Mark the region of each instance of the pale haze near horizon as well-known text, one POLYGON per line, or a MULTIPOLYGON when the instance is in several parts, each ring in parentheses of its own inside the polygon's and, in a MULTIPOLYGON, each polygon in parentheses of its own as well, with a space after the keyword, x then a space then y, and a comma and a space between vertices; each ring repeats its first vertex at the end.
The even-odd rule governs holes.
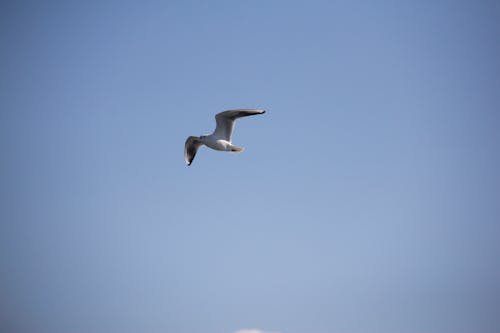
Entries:
POLYGON ((19 333, 144 333, 218 333, 251 330, 285 333, 497 333, 500 326, 500 91, 500 6, 496 1, 303 1, 142 1, 66 2, 4 1, 0 6, 1 69, 0 84, 1 203, 0 228, 0 331, 19 333), (238 155, 201 149, 191 167, 184 166, 183 145, 187 136, 210 133, 215 125, 214 114, 230 108, 263 108, 267 114, 238 120, 232 142, 246 150, 238 155))

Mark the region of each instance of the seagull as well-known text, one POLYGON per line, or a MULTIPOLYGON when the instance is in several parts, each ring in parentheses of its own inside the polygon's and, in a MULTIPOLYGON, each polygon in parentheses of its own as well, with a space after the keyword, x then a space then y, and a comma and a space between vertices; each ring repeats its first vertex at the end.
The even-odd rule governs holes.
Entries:
POLYGON ((229 110, 218 113, 215 117, 216 121, 216 127, 213 133, 209 135, 193 136, 189 136, 186 141, 184 155, 187 166, 190 166, 199 148, 203 145, 205 145, 215 150, 241 153, 245 148, 236 146, 231 143, 231 138, 235 120, 239 118, 244 117, 261 114, 265 114, 265 110, 257 109, 236 109, 234 110, 229 110))

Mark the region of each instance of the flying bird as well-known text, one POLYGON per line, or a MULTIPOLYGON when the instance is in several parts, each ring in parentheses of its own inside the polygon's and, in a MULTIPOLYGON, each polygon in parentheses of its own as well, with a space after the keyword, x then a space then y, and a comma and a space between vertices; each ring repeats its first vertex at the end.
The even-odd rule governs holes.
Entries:
POLYGON ((236 146, 231 143, 231 139, 235 120, 239 118, 244 117, 261 114, 265 114, 265 110, 255 109, 237 109, 233 110, 230 110, 218 113, 215 117, 216 121, 216 127, 213 133, 209 135, 193 136, 189 136, 186 141, 184 155, 187 166, 190 166, 199 148, 204 145, 215 150, 233 152, 242 152, 245 148, 236 146))

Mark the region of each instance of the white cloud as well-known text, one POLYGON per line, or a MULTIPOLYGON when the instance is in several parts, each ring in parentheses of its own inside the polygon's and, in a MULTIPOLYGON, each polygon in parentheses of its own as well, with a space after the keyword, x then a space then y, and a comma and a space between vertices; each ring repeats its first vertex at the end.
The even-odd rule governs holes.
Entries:
POLYGON ((243 329, 233 332, 236 333, 278 333, 280 332, 275 332, 265 331, 258 329, 243 329))

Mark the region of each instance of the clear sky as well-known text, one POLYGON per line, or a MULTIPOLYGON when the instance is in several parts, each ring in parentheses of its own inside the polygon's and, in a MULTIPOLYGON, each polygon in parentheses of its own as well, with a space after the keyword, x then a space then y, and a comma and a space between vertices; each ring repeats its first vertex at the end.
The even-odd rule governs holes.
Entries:
POLYGON ((2 1, 0 5, 0 171, 0 332, 22 333, 228 333, 251 328, 280 333, 497 333, 500 326, 500 9, 499 1, 2 1), (232 142, 247 149, 240 155, 201 149, 191 167, 184 166, 183 147, 186 136, 211 133, 215 113, 232 108, 264 108, 268 113, 238 121, 232 142))

